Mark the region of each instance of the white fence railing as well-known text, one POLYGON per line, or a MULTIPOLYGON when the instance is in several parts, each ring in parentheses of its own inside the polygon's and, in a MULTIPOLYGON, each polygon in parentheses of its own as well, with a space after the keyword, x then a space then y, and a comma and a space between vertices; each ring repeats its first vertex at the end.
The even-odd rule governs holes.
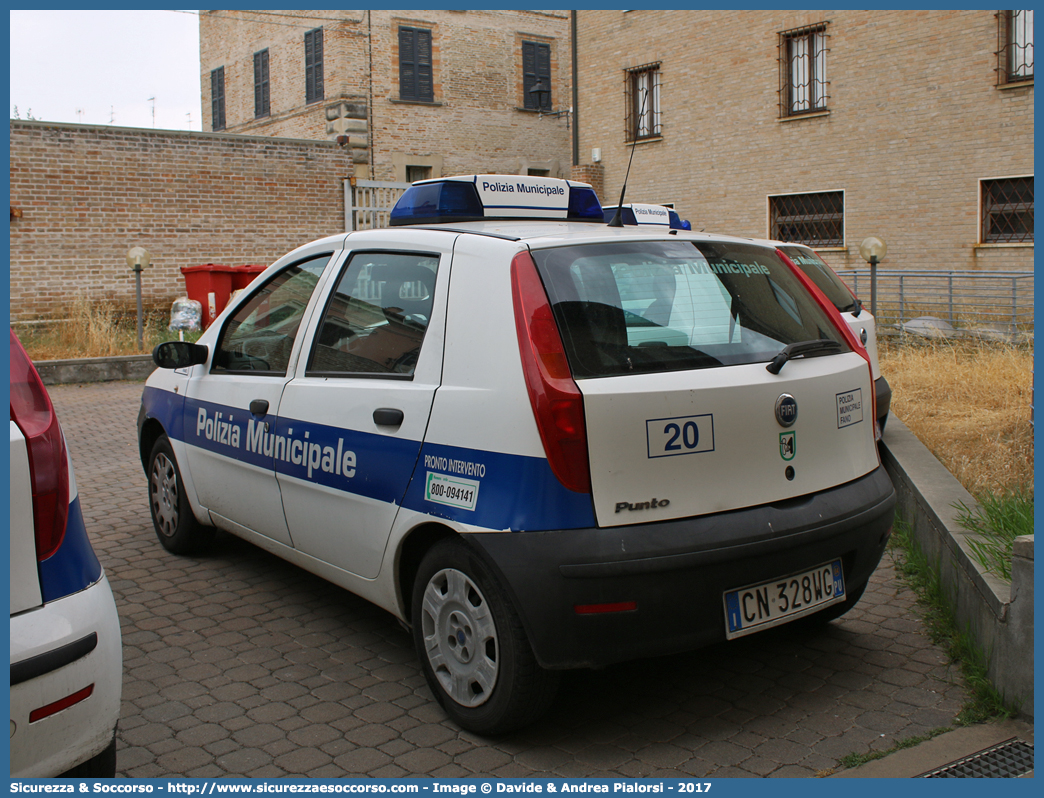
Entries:
MULTIPOLYGON (((931 316, 945 321, 954 328, 971 330, 984 328, 1011 333, 1031 333, 1034 326, 1034 274, 1030 271, 1006 271, 990 272, 943 270, 906 271, 877 269, 877 322, 879 326, 901 326, 918 317, 931 316)), ((869 310, 871 302, 871 283, 869 268, 838 271, 839 276, 847 283, 869 310)))
POLYGON ((411 184, 403 182, 379 181, 356 179, 344 179, 345 214, 345 231, 380 228, 388 226, 390 212, 396 201, 411 184))

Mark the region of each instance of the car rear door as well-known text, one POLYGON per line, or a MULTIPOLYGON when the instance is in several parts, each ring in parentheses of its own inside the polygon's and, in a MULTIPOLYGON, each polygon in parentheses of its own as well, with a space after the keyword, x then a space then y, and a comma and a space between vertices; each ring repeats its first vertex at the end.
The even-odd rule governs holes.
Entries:
POLYGON ((411 479, 425 433, 435 393, 441 379, 446 297, 454 233, 397 229, 356 235, 311 330, 295 377, 285 388, 280 405, 277 435, 293 426, 293 437, 301 446, 274 463, 287 522, 297 550, 358 576, 373 578, 378 574, 392 524, 411 479))

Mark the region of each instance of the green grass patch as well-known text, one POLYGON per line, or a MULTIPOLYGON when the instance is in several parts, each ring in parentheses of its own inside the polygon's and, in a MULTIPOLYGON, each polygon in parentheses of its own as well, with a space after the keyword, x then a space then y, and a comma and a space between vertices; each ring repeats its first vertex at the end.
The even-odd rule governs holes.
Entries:
POLYGON ((864 753, 855 753, 847 755, 839 760, 839 764, 846 769, 854 768, 889 755, 898 751, 913 747, 929 740, 953 729, 952 725, 933 729, 923 735, 909 737, 897 742, 889 749, 864 753))
POLYGON ((942 583, 939 573, 914 540, 911 528, 897 517, 890 545, 892 547, 898 573, 918 597, 918 602, 923 609, 926 628, 933 642, 942 647, 951 660, 958 664, 970 695, 955 719, 956 725, 969 725, 992 719, 1012 718, 1018 709, 1008 705, 987 677, 988 659, 969 634, 958 627, 950 598, 942 583))
POLYGON ((1006 581, 1011 582, 1011 562, 1013 545, 1016 537, 1034 534, 1034 498, 1032 489, 1024 487, 993 494, 987 494, 979 498, 979 504, 974 510, 961 502, 956 505, 960 525, 976 536, 966 538, 975 558, 984 569, 1006 581))

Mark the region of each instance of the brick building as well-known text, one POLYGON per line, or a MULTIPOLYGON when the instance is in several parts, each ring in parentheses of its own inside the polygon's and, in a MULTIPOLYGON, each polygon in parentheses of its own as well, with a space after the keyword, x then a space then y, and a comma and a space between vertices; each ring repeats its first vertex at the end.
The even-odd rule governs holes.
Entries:
POLYGON ((633 201, 672 203, 695 228, 755 237, 788 238, 811 242, 836 269, 865 267, 857 246, 869 234, 884 238, 889 248, 883 267, 909 269, 1032 269, 1033 260, 1033 12, 934 11, 583 11, 577 11, 577 124, 579 161, 585 174, 604 170, 603 200, 618 198, 633 140, 637 141, 627 195, 633 201))
POLYGON ((569 177, 571 149, 567 118, 539 118, 538 96, 529 91, 539 80, 550 88, 543 110, 567 109, 572 103, 570 19, 566 11, 326 10, 318 11, 200 11, 200 47, 203 130, 337 141, 351 151, 356 178, 404 181, 445 174, 491 172, 569 177))
POLYGON ((135 307, 135 283, 125 259, 129 247, 144 246, 153 258, 143 276, 143 296, 146 306, 168 306, 172 299, 186 292, 180 267, 208 263, 266 265, 298 245, 345 229, 343 179, 351 167, 346 153, 335 143, 11 120, 10 125, 10 312, 12 322, 67 317, 76 298, 111 301, 124 308, 135 307))

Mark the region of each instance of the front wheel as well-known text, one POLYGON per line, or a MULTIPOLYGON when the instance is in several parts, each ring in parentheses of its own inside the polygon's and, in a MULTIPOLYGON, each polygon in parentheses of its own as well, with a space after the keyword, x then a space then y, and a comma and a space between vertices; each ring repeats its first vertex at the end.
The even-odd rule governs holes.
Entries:
POLYGON ((184 489, 184 484, 170 442, 163 434, 156 440, 149 458, 148 472, 149 505, 154 526, 158 539, 165 548, 175 554, 187 554, 197 551, 209 543, 213 535, 213 528, 200 524, 195 518, 184 489))
POLYGON ((558 674, 539 668, 520 620, 505 592, 484 562, 459 538, 449 538, 434 545, 423 558, 415 581, 412 604, 413 638, 429 687, 449 717, 463 728, 479 734, 498 735, 514 731, 538 719, 551 706, 557 692, 558 674))

